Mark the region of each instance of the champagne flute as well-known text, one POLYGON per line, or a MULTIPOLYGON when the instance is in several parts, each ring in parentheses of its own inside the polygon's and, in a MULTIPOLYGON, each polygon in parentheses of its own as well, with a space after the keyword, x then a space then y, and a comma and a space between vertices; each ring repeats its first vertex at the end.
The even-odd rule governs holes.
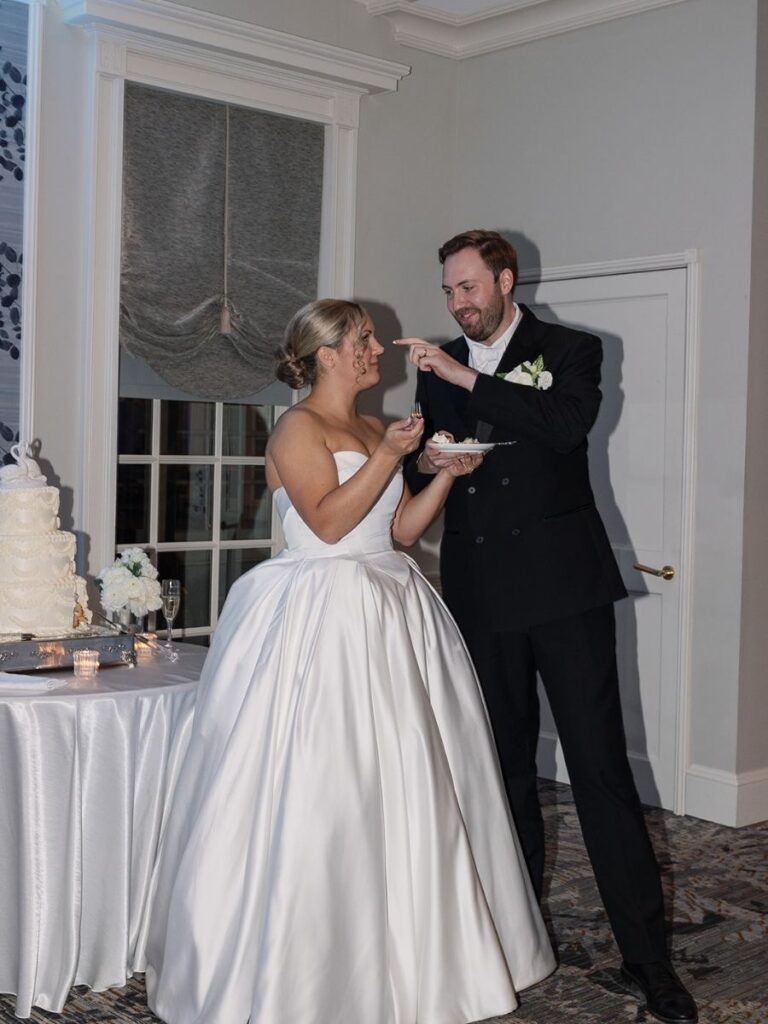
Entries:
POLYGON ((175 650, 172 640, 172 626, 179 609, 181 597, 181 581, 177 579, 164 579, 161 586, 162 612, 166 623, 167 637, 164 646, 167 650, 175 650))

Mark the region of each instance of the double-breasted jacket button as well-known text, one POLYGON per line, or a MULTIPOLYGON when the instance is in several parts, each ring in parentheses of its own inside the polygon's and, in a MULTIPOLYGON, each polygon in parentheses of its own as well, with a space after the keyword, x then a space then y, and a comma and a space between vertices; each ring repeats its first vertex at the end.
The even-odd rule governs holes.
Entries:
POLYGON ((508 486, 510 482, 509 478, 505 477, 506 478, 502 478, 501 483, 502 486, 508 486))
POLYGON ((475 494, 476 492, 476 488, 474 485, 470 485, 467 489, 467 493, 470 494, 475 494))
POLYGON ((476 543, 481 545, 484 541, 484 537, 483 536, 480 536, 476 537, 476 543))
POLYGON ((521 532, 519 528, 515 528, 511 530, 511 534, 514 536, 519 536, 521 532))

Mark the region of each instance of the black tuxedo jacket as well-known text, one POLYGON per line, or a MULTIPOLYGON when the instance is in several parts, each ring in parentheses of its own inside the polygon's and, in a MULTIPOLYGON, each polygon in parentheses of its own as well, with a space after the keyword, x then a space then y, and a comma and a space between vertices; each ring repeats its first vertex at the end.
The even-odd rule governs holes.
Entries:
MULTIPOLYGON (((473 474, 456 480, 446 504, 441 559, 443 595, 464 630, 480 615, 495 630, 518 630, 597 607, 627 596, 602 521, 596 508, 588 474, 587 437, 599 411, 602 346, 597 336, 540 321, 523 305, 523 315, 496 372, 507 373, 522 362, 542 357, 554 380, 547 391, 510 383, 494 375, 479 375, 471 392, 446 382, 430 372, 418 372, 417 394, 425 419, 424 441, 436 430, 450 431, 456 439, 487 434, 490 441, 515 441, 513 445, 493 448, 473 474)), ((406 480, 414 493, 425 487, 431 477, 417 472, 415 452, 405 463, 406 480)), ((453 357, 467 366, 469 352, 462 336, 442 347, 453 357)))

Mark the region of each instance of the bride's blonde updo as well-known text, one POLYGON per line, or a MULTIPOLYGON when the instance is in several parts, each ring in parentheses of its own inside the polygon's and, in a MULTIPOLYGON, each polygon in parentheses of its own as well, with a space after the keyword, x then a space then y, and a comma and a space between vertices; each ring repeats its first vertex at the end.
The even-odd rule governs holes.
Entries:
POLYGON ((361 329, 368 314, 358 303, 337 299, 321 299, 309 303, 296 312, 286 328, 283 342, 276 352, 276 377, 295 390, 314 384, 317 378, 318 369, 316 352, 321 347, 337 348, 352 328, 361 329))

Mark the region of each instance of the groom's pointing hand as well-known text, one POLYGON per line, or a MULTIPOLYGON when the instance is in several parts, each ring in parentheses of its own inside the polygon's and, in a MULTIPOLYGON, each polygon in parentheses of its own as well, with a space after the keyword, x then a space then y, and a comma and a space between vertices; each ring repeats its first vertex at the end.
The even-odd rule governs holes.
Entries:
POLYGON ((421 371, 434 373, 443 380, 471 391, 478 375, 477 371, 459 362, 449 355, 439 347, 419 338, 405 338, 395 340, 393 344, 408 347, 408 360, 421 371))

